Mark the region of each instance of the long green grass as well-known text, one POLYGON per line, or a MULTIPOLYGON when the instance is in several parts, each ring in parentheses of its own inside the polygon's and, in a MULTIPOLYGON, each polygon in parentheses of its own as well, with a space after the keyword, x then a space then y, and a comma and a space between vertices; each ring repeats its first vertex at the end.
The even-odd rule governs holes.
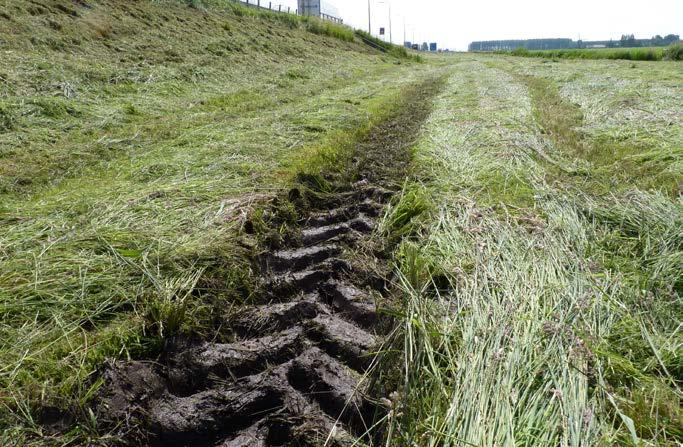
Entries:
POLYGON ((422 59, 419 55, 410 53, 405 47, 393 44, 394 43, 387 42, 368 33, 362 30, 354 30, 356 36, 367 45, 398 58, 411 59, 421 63, 422 59))
POLYGON ((507 52, 503 52, 499 53, 525 57, 534 57, 556 59, 598 59, 621 60, 648 61, 660 61, 664 59, 667 52, 667 48, 656 47, 651 48, 620 48, 598 49, 575 49, 553 50, 527 50, 523 48, 507 52))
POLYGON ((678 61, 683 60, 683 43, 675 43, 667 47, 664 58, 668 60, 678 61))
POLYGON ((351 28, 341 25, 311 17, 302 17, 302 19, 305 24, 306 29, 310 32, 320 35, 324 35, 336 38, 343 41, 350 42, 354 41, 355 37, 353 30, 351 28))
MULTIPOLYGON (((253 4, 249 6, 242 2, 237 0, 186 0, 189 6, 199 9, 204 8, 225 9, 240 17, 258 17, 264 19, 281 23, 293 29, 302 28, 314 34, 332 37, 346 42, 350 42, 354 41, 354 30, 350 27, 313 17, 307 16, 301 16, 286 12, 283 12, 257 7, 253 4)), ((177 0, 166 0, 169 1, 179 1, 177 0)))

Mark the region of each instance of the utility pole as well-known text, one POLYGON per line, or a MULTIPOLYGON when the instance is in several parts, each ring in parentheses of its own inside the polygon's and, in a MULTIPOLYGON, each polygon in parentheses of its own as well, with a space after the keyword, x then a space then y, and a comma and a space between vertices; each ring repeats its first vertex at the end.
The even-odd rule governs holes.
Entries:
POLYGON ((370 0, 368 0, 368 32, 371 36, 372 35, 371 26, 371 5, 370 0))
POLYGON ((388 3, 389 9, 389 27, 390 43, 394 44, 393 43, 392 34, 392 26, 391 7, 391 3, 388 3))

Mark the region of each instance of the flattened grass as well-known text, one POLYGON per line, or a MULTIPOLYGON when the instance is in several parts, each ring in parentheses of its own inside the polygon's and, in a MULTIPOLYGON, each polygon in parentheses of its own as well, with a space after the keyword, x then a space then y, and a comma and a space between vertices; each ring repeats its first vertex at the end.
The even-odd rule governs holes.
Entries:
MULTIPOLYGON (((619 158, 610 160, 611 170, 589 158, 604 130, 630 132, 631 107, 646 108, 652 117, 642 125, 665 147, 678 144, 681 127, 666 125, 678 109, 681 76, 662 69, 659 81, 620 63, 600 62, 575 66, 565 61, 560 67, 533 61, 486 58, 487 66, 466 55, 456 66, 447 90, 438 99, 415 152, 416 175, 403 200, 387 216, 385 227, 391 229, 395 212, 412 207, 414 187, 429 203, 413 220, 412 233, 396 254, 405 295, 400 336, 396 344, 405 350, 401 363, 404 374, 389 417, 390 445, 556 446, 561 445, 678 445, 682 440, 680 353, 683 346, 681 271, 683 202, 671 186, 683 180, 683 173, 674 166, 660 165, 660 169, 674 169, 672 183, 663 182, 657 171, 631 169, 619 158), (625 85, 652 85, 633 106, 611 101, 625 85), (609 75, 613 81, 596 92, 590 78, 609 75), (500 179, 514 179, 526 187, 500 190, 500 179), (593 122, 596 117, 612 114, 610 122, 593 122), (568 98, 581 98, 587 89, 586 101, 569 102, 568 98), (591 104, 615 107, 596 110, 591 104)), ((635 131, 630 137, 639 141, 645 134, 635 131)))
MULTIPOLYGON (((535 120, 552 143, 556 159, 575 158, 583 162, 578 168, 569 172, 556 169, 558 175, 570 175, 583 177, 582 188, 600 193, 637 186, 644 189, 660 189, 674 195, 678 194, 683 174, 683 138, 680 127, 668 119, 675 104, 669 103, 669 110, 664 111, 663 118, 652 123, 632 123, 627 120, 614 129, 618 134, 602 133, 591 136, 582 131, 585 124, 584 113, 580 107, 562 96, 557 82, 547 78, 527 74, 517 76, 529 89, 532 100, 535 120)), ((648 103, 643 93, 635 93, 634 97, 620 98, 607 106, 624 113, 624 107, 639 110, 648 103)), ((582 179, 564 179, 571 183, 582 179)), ((650 114, 656 116, 654 110, 650 114)), ((576 159, 570 162, 576 164, 576 159)))

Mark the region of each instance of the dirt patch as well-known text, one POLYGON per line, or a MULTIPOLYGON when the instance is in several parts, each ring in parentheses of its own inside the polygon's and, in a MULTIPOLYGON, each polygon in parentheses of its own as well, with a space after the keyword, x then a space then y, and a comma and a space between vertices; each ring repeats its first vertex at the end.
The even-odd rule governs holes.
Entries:
POLYGON ((432 109, 431 99, 444 87, 445 78, 437 78, 423 83, 414 85, 405 92, 403 101, 398 113, 376 127, 358 144, 354 169, 356 181, 382 186, 394 192, 400 189, 403 185, 412 157, 411 147, 415 141, 422 125, 429 115, 432 109))
POLYGON ((378 257, 361 261, 348 253, 367 242, 385 205, 400 187, 410 160, 409 146, 429 111, 431 98, 442 84, 432 79, 407 91, 405 106, 358 142, 352 168, 341 178, 327 178, 333 192, 314 191, 305 184, 288 194, 299 219, 287 232, 288 237, 267 248, 255 262, 262 273, 254 303, 227 320, 234 333, 233 343, 219 343, 209 340, 171 340, 159 364, 132 362, 105 367, 104 384, 94 407, 99 420, 105 422, 126 445, 201 446, 299 446, 352 445, 360 440, 371 444, 382 434, 370 429, 384 412, 363 377, 371 368, 374 351, 380 347, 390 322, 379 309, 389 293, 386 261, 378 257))

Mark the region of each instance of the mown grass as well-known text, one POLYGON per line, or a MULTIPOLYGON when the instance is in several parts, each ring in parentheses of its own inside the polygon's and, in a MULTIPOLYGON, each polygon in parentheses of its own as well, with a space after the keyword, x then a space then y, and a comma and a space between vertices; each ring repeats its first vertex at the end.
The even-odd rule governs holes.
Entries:
MULTIPOLYGON (((609 131, 593 132, 584 118, 584 113, 592 113, 592 110, 584 110, 577 104, 563 97, 560 90, 561 84, 550 78, 530 74, 530 69, 523 74, 517 74, 517 79, 529 88, 533 106, 533 114, 542 132, 548 136, 552 146, 539 153, 545 160, 550 162, 548 169, 554 169, 556 176, 564 176, 568 182, 581 182, 581 189, 598 194, 635 187, 661 190, 673 195, 678 193, 681 182, 681 144, 680 131, 669 118, 673 110, 662 110, 660 117, 656 116, 657 108, 664 105, 663 100, 673 101, 672 97, 653 98, 649 104, 650 110, 644 112, 643 107, 649 101, 649 79, 641 79, 638 84, 602 95, 602 113, 613 121, 623 119, 621 123, 609 122, 609 131), (649 119, 644 120, 634 119, 630 116, 635 110, 649 114, 649 119), (622 117, 616 117, 621 112, 622 117)), ((560 80, 566 89, 572 89, 583 83, 586 79, 560 80)), ((603 121, 598 125, 603 126, 607 124, 603 121)), ((666 91, 667 95, 676 93, 666 91)))
MULTIPOLYGON (((667 442, 679 442, 682 436, 680 398, 680 354, 681 288, 683 244, 678 228, 683 217, 680 199, 680 185, 683 178, 678 151, 669 147, 681 143, 680 130, 659 135, 650 131, 619 145, 620 151, 605 153, 611 142, 598 133, 591 138, 580 133, 583 119, 575 119, 574 124, 562 125, 568 116, 580 117, 567 111, 578 108, 561 97, 550 80, 526 78, 536 108, 536 120, 546 129, 560 129, 549 134, 561 156, 566 159, 568 154, 587 160, 590 164, 584 175, 590 179, 590 184, 566 178, 562 182, 589 194, 580 210, 595 224, 590 254, 610 271, 619 273, 622 284, 618 300, 631 312, 621 312, 611 334, 594 348, 605 366, 605 381, 617 389, 625 414, 634 420, 633 430, 637 436, 667 442), (590 195, 599 197, 609 192, 614 202, 609 205, 590 195)), ((626 131, 631 125, 626 120, 620 124, 626 131)), ((649 127, 656 128, 657 122, 653 120, 649 127)), ((669 102, 668 107, 676 107, 674 102, 669 102)))
POLYGON ((634 169, 617 158, 609 170, 586 157, 602 144, 599 137, 619 128, 636 141, 654 136, 664 147, 680 144, 680 124, 669 132, 655 133, 679 106, 680 76, 666 67, 655 73, 609 62, 554 66, 533 61, 487 58, 482 65, 476 56, 461 59, 415 150, 415 175, 403 198, 388 214, 383 228, 390 234, 405 225, 401 216, 411 216, 408 237, 396 253, 405 300, 397 345, 402 352, 403 377, 389 417, 389 445, 462 446, 537 445, 677 445, 682 441, 681 382, 681 287, 683 247, 680 234, 683 205, 674 185, 683 181, 680 165, 658 165, 659 171, 634 169), (612 100, 631 84, 651 86, 631 108, 648 105, 653 117, 646 123, 632 124, 622 102, 612 100), (604 74, 613 80, 610 84, 592 84, 604 74), (671 170, 671 181, 662 182, 660 170, 671 170), (603 113, 613 119, 608 123, 594 123, 603 113), (634 126, 647 126, 651 132, 632 132, 634 126))
POLYGON ((404 86, 418 79, 432 67, 397 65, 360 44, 314 34, 279 17, 264 16, 205 4, 193 9, 176 2, 106 3, 14 2, 0 21, 4 63, 0 69, 0 264, 0 444, 43 444, 52 440, 40 421, 43 408, 76 411, 81 421, 70 434, 53 442, 95 442, 102 438, 86 408, 98 384, 91 375, 105 359, 152 356, 162 348, 163 340, 176 332, 216 334, 215 322, 234 304, 250 298, 250 247, 239 235, 247 216, 288 185, 302 167, 295 153, 315 154, 373 120, 378 111, 389 110, 404 86))

